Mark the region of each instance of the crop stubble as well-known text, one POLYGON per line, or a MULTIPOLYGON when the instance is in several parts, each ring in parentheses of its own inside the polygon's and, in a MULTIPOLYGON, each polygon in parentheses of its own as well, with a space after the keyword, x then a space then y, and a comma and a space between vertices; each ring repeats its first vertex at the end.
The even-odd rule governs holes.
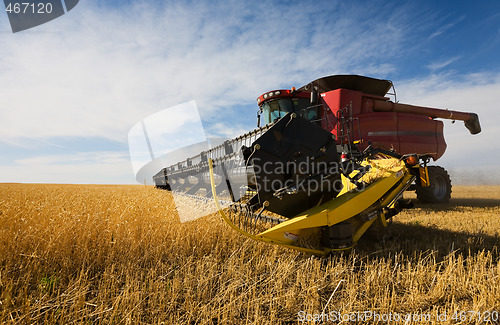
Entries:
POLYGON ((125 324, 150 323, 181 324, 185 323, 232 324, 240 323, 265 324, 296 323, 299 311, 312 315, 317 313, 371 311, 379 313, 407 313, 452 314, 457 311, 500 311, 500 267, 498 262, 500 239, 500 186, 455 187, 451 202, 445 205, 418 205, 415 209, 405 211, 396 216, 387 236, 381 239, 377 233, 364 238, 353 251, 320 258, 246 239, 226 226, 217 214, 180 224, 170 193, 145 186, 11 184, 0 184, 0 323, 80 323, 125 324))

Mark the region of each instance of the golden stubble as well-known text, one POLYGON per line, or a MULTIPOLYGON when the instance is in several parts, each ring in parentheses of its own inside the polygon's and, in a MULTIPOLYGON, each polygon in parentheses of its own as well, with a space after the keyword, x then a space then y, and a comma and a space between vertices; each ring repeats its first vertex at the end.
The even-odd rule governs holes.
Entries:
MULTIPOLYGON (((299 311, 311 315, 323 312, 348 313, 370 311, 379 313, 448 314, 448 324, 456 323, 450 318, 456 311, 500 311, 500 268, 498 261, 500 218, 500 186, 455 187, 449 205, 424 205, 416 203, 416 208, 401 212, 387 231, 370 233, 351 251, 320 258, 247 239, 231 229, 215 214, 184 223, 180 223, 170 192, 143 186, 0 184, 0 323, 203 324, 266 324, 297 323, 299 311)), ((476 317, 463 323, 481 323, 476 317)), ((411 319, 407 324, 422 324, 411 319)))

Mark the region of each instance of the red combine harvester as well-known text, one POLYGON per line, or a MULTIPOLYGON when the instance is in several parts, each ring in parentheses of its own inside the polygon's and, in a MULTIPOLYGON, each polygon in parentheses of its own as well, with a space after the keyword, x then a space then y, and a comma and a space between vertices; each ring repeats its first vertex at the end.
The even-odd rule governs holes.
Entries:
MULTIPOLYGON (((464 121, 471 134, 479 134, 481 130, 477 114, 460 112, 450 110, 416 106, 391 102, 387 94, 394 87, 391 81, 355 75, 335 75, 318 79, 298 89, 284 90, 276 90, 264 93, 257 100, 260 108, 259 119, 261 114, 265 124, 272 122, 290 112, 295 112, 311 121, 316 121, 324 129, 330 132, 336 137, 337 145, 347 147, 341 150, 347 153, 351 151, 349 146, 356 145, 358 150, 364 150, 370 143, 373 148, 379 148, 405 155, 415 153, 425 166, 431 160, 436 161, 444 154, 446 147, 443 130, 443 122, 435 119, 439 118, 464 121)), ((423 186, 418 182, 409 188, 416 191, 419 200, 428 203, 442 203, 450 200, 451 190, 451 180, 445 169, 439 166, 428 166, 429 186, 423 186)))
POLYGON ((443 134, 443 123, 435 118, 462 120, 472 135, 481 131, 477 114, 442 109, 412 106, 391 101, 387 96, 393 85, 391 81, 352 75, 338 75, 318 79, 298 89, 269 91, 259 97, 258 128, 161 170, 153 177, 156 187, 170 190, 176 195, 195 199, 190 205, 213 198, 221 216, 234 229, 255 240, 276 244, 314 254, 326 254, 332 251, 349 249, 372 227, 386 227, 389 220, 403 209, 411 207, 413 202, 403 199, 404 191, 414 189, 422 202, 445 202, 450 199, 451 183, 448 173, 440 166, 427 166, 431 160, 437 161, 445 152, 446 146, 443 134))

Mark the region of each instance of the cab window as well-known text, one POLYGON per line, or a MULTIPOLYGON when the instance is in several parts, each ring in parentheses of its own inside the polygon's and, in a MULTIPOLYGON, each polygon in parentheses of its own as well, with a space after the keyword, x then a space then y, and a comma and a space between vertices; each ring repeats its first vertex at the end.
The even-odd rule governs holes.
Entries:
POLYGON ((268 124, 284 116, 288 113, 294 111, 291 99, 287 98, 282 99, 277 99, 271 100, 264 102, 261 106, 263 119, 265 124, 268 124))
MULTIPOLYGON (((268 100, 261 105, 262 113, 263 120, 266 125, 277 120, 283 117, 290 112, 294 112, 300 115, 304 112, 309 105, 309 99, 305 98, 280 98, 278 99, 268 100)), ((314 116, 305 116, 309 119, 314 116)), ((316 116, 313 117, 316 118, 316 116)))

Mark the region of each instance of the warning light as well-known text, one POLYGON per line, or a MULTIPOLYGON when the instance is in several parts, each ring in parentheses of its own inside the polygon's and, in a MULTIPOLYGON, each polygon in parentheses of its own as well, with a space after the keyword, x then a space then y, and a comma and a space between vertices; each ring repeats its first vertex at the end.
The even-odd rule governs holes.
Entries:
POLYGON ((415 166, 418 162, 418 158, 417 157, 412 155, 407 158, 406 159, 406 163, 411 166, 415 166))

